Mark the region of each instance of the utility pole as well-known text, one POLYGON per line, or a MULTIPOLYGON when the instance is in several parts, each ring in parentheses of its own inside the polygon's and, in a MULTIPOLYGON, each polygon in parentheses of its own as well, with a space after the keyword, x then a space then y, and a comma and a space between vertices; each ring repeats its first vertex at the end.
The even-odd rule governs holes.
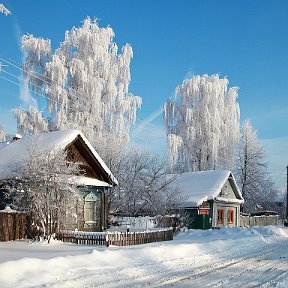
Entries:
POLYGON ((288 222, 288 164, 286 168, 287 169, 286 180, 286 186, 287 184, 286 189, 286 222, 288 222))

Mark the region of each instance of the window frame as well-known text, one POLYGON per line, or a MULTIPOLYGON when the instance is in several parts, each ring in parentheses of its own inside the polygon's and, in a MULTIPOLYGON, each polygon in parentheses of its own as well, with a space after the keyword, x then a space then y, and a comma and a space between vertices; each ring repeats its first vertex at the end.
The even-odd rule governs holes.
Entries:
POLYGON ((222 208, 217 208, 217 225, 220 224, 224 224, 224 209, 222 208))
POLYGON ((227 223, 230 224, 234 224, 235 222, 235 213, 234 209, 228 209, 227 214, 227 223))

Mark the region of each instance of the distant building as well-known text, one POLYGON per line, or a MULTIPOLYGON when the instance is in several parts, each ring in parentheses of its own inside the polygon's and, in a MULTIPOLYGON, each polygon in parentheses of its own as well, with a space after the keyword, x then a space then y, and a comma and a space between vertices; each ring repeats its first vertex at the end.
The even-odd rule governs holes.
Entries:
POLYGON ((183 200, 179 208, 182 213, 187 215, 188 223, 187 222, 189 228, 197 228, 201 229, 216 228, 227 226, 240 226, 240 205, 244 203, 244 200, 238 188, 231 171, 225 170, 210 170, 206 171, 192 172, 180 174, 173 183, 173 187, 182 195, 183 200))

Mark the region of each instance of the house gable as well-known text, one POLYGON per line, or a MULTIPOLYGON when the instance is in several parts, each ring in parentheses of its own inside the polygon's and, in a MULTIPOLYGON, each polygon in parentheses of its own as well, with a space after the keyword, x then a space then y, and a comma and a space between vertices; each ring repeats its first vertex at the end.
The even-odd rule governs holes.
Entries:
POLYGON ((87 146, 80 136, 78 135, 74 141, 68 145, 67 145, 66 149, 68 156, 68 160, 77 163, 75 162, 79 163, 81 170, 82 170, 81 175, 92 178, 112 184, 107 174, 102 167, 99 162, 94 156, 90 149, 87 146))
POLYGON ((215 196, 215 200, 224 200, 224 199, 228 202, 237 202, 242 203, 243 201, 242 195, 240 193, 238 188, 237 187, 233 176, 230 173, 230 175, 223 185, 219 194, 216 198, 215 196))
POLYGON ((234 186, 231 182, 232 180, 231 179, 227 179, 227 180, 223 186, 218 196, 219 197, 230 199, 234 199, 236 198, 237 200, 237 197, 233 188, 232 185, 234 186))

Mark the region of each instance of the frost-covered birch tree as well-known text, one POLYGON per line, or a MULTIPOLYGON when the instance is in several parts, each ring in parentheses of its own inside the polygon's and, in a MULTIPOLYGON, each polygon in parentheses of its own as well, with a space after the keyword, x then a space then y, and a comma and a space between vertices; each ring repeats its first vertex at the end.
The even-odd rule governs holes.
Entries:
POLYGON ((265 163, 266 155, 257 135, 257 131, 253 129, 250 120, 246 120, 243 124, 241 130, 241 137, 239 145, 239 154, 237 162, 237 169, 235 172, 237 179, 238 185, 241 191, 245 201, 243 208, 243 211, 249 213, 269 206, 269 203, 272 203, 277 193, 273 183, 267 171, 267 164, 265 163))
POLYGON ((241 138, 239 148, 239 173, 236 173, 239 175, 240 187, 242 192, 242 196, 246 198, 249 194, 253 194, 253 191, 258 190, 253 186, 257 185, 257 179, 262 178, 263 172, 266 168, 266 165, 264 161, 265 157, 265 153, 257 135, 257 131, 254 130, 251 124, 250 120, 246 120, 243 125, 241 131, 241 138))
POLYGON ((118 151, 125 147, 129 140, 130 125, 135 122, 137 109, 141 106, 142 98, 129 92, 130 74, 130 64, 133 54, 132 47, 128 44, 124 45, 119 54, 117 45, 113 40, 115 35, 111 27, 100 28, 96 20, 92 21, 88 16, 81 27, 73 27, 70 31, 66 31, 64 40, 56 50, 52 50, 50 40, 27 35, 22 36, 22 47, 25 54, 24 75, 29 82, 29 86, 34 92, 42 94, 47 100, 47 108, 44 114, 35 108, 30 108, 26 111, 20 107, 13 112, 17 118, 19 133, 35 133, 73 128, 81 130, 106 161, 114 150, 118 151))
POLYGON ((167 132, 168 150, 169 158, 172 170, 180 172, 187 171, 193 171, 213 169, 231 169, 234 163, 236 150, 239 139, 239 124, 240 110, 237 102, 238 92, 238 87, 228 88, 228 78, 221 79, 218 74, 210 76, 206 75, 200 76, 198 75, 186 80, 180 85, 176 87, 175 98, 167 101, 164 106, 164 120, 167 132))

